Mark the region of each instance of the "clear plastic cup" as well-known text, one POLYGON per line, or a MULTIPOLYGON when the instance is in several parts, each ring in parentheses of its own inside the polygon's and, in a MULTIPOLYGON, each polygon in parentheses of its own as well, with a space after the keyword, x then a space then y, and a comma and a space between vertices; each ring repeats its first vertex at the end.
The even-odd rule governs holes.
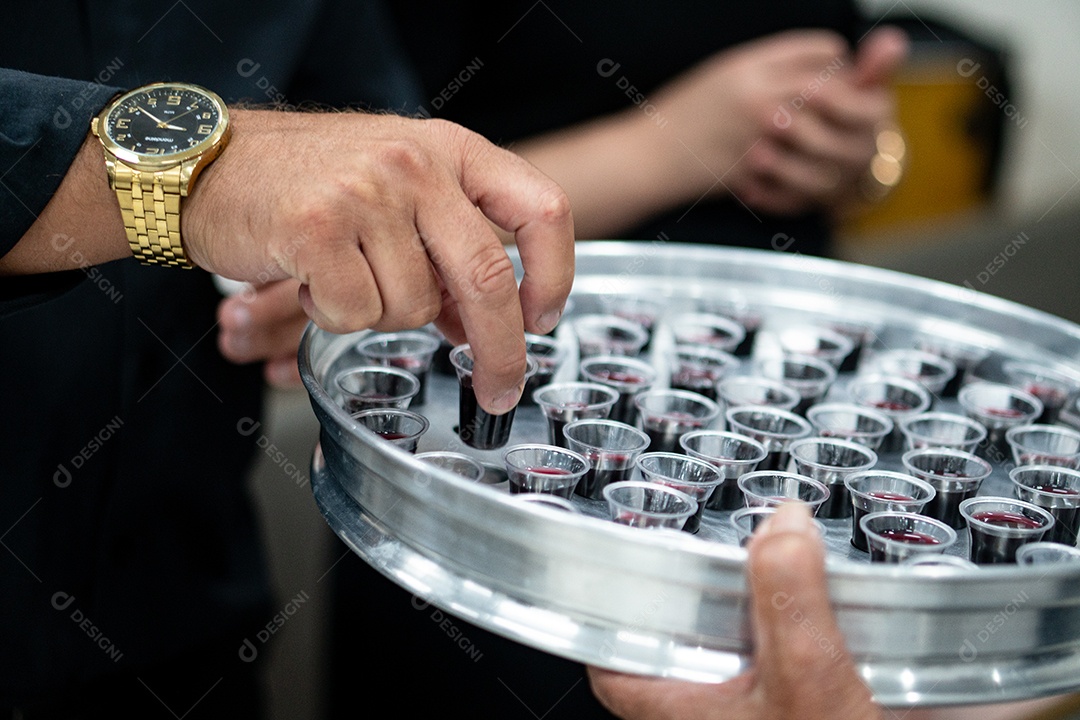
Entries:
POLYGON ((880 412, 851 403, 820 403, 809 408, 806 413, 806 417, 819 437, 835 438, 857 443, 875 451, 881 446, 882 442, 893 430, 894 424, 891 419, 880 412))
POLYGON ((568 354, 566 347, 556 339, 548 336, 536 335, 527 333, 525 337, 526 353, 537 361, 537 372, 526 382, 521 398, 521 405, 526 406, 534 404, 533 396, 536 390, 551 383, 560 369, 568 354))
POLYGON ((900 377, 873 373, 858 376, 849 383, 847 390, 852 400, 855 404, 875 410, 889 417, 894 423, 894 430, 883 439, 880 449, 885 452, 894 452, 901 449, 905 440, 898 426, 899 422, 905 418, 927 412, 931 403, 931 395, 920 383, 900 377))
POLYGON ((637 395, 634 400, 641 426, 650 439, 649 451, 654 452, 674 452, 679 449, 679 439, 687 432, 708 428, 713 425, 719 415, 720 409, 716 403, 697 393, 677 390, 650 390, 637 395))
POLYGON ((744 329, 744 338, 730 353, 740 358, 752 356, 756 338, 763 321, 763 316, 761 311, 752 306, 750 302, 740 293, 732 293, 721 297, 708 297, 700 298, 698 302, 698 310, 703 313, 713 315, 719 315, 735 322, 744 329))
POLYGON ((417 454, 415 458, 426 463, 446 470, 465 479, 479 482, 484 478, 486 471, 485 466, 475 459, 465 454, 448 451, 431 451, 417 454))
POLYGON ((869 365, 879 374, 902 377, 918 382, 924 386, 932 397, 940 396, 948 384, 955 376, 957 372, 956 366, 952 361, 935 354, 914 349, 895 349, 881 352, 873 357, 869 365))
POLYGON ((636 423, 637 409, 633 400, 639 393, 649 390, 657 380, 657 372, 650 364, 637 359, 607 355, 584 359, 580 362, 579 371, 582 380, 610 387, 618 393, 618 398, 608 415, 610 419, 632 425, 636 423))
POLYGON ((835 319, 828 321, 828 327, 852 341, 853 346, 852 350, 843 360, 838 368, 838 373, 846 373, 857 372, 860 368, 865 348, 872 347, 881 328, 881 324, 877 322, 868 320, 842 319, 844 320, 835 319))
POLYGON ((613 315, 638 324, 646 330, 648 337, 642 348, 642 352, 648 349, 651 343, 653 329, 665 308, 664 303, 646 297, 623 295, 605 295, 600 298, 605 314, 613 315))
POLYGON ((812 437, 795 440, 788 449, 792 460, 790 470, 823 483, 829 488, 830 497, 818 510, 817 516, 828 519, 837 519, 851 516, 853 506, 843 481, 852 474, 868 470, 877 464, 877 453, 862 445, 838 439, 812 437))
MULTIPOLYGON (((470 344, 456 346, 451 352, 450 359, 456 370, 459 383, 459 418, 458 435, 465 444, 478 449, 495 449, 505 446, 508 441, 517 407, 501 415, 490 414, 480 406, 476 398, 473 386, 473 371, 474 361, 470 344)), ((527 367, 524 380, 526 385, 538 369, 536 359, 527 356, 527 367)))
POLYGON ((570 499, 577 484, 590 468, 585 458, 575 452, 555 446, 538 444, 521 444, 509 448, 503 455, 509 482, 510 494, 538 493, 554 495, 570 499))
POLYGON ((789 450, 791 443, 798 439, 809 436, 812 431, 812 427, 807 420, 790 412, 770 407, 743 406, 730 408, 726 411, 727 426, 733 431, 756 440, 764 446, 768 454, 760 463, 759 470, 776 470, 786 468, 790 459, 789 450))
POLYGON ((826 327, 815 325, 792 325, 777 330, 777 339, 784 353, 801 357, 810 356, 826 362, 838 370, 842 363, 854 349, 854 343, 846 336, 826 327))
POLYGON ((744 496, 744 501, 747 507, 764 506, 776 506, 785 502, 796 501, 806 503, 810 508, 812 514, 816 515, 818 508, 828 500, 830 491, 824 484, 810 478, 792 473, 776 471, 757 471, 740 476, 737 483, 744 496))
POLYGON ((645 481, 657 483, 680 490, 695 500, 697 504, 695 512, 687 518, 682 530, 695 534, 700 526, 700 521, 708 499, 723 478, 712 465, 702 460, 671 452, 647 452, 637 458, 636 465, 645 481))
POLYGON ((648 448, 649 438, 645 433, 638 429, 620 422, 603 419, 584 419, 569 423, 562 430, 567 447, 582 455, 591 466, 574 491, 580 496, 595 500, 603 499, 603 490, 607 485, 631 479, 637 458, 648 448))
POLYGON ((718 349, 706 346, 682 345, 671 350, 668 355, 670 374, 669 384, 672 389, 696 392, 714 401, 718 399, 717 384, 739 368, 740 361, 731 354, 718 349))
POLYGON ((1019 361, 1008 361, 1002 364, 1002 370, 1006 383, 1037 397, 1043 403, 1043 412, 1035 421, 1048 424, 1057 421, 1066 404, 1080 392, 1080 375, 1076 372, 1069 372, 1062 368, 1053 368, 1035 362, 1019 361))
POLYGON ((339 404, 350 414, 363 410, 377 408, 407 408, 420 389, 420 382, 415 375, 404 370, 376 365, 365 365, 342 370, 335 378, 339 404))
POLYGON ((880 470, 871 470, 853 474, 844 480, 852 506, 852 545, 862 551, 869 552, 865 536, 859 523, 862 517, 871 513, 889 511, 895 511, 918 514, 936 495, 935 489, 927 482, 902 473, 880 470))
POLYGON ((1080 531, 1080 471, 1052 465, 1020 466, 1011 470, 1009 475, 1014 487, 1014 492, 1019 499, 1046 509, 1054 517, 1055 523, 1053 530, 1045 538, 1050 541, 1072 545, 1077 545, 1077 536, 1080 531))
POLYGON ((1008 498, 984 496, 966 499, 960 505, 960 512, 967 523, 970 542, 970 560, 977 564, 998 564, 1015 562, 1016 551, 1024 544, 1043 540, 1052 529, 1055 523, 1053 516, 1047 510, 1027 502, 1008 498))
POLYGON ((426 400, 427 387, 434 356, 440 345, 439 340, 429 333, 421 331, 406 331, 391 333, 372 333, 356 343, 356 351, 368 364, 395 367, 413 374, 419 380, 419 388, 409 407, 422 406, 426 400))
POLYGON ((958 399, 967 416, 985 426, 988 432, 983 448, 986 455, 993 455, 1010 452, 1005 439, 1005 434, 1009 428, 1031 423, 1043 413, 1043 403, 1035 396, 1017 388, 1003 384, 984 382, 976 382, 963 386, 958 393, 958 399))
POLYGON ((930 447, 943 447, 972 452, 987 438, 987 430, 982 424, 966 416, 945 412, 929 412, 903 418, 900 422, 900 429, 906 439, 907 450, 930 447))
POLYGON ((639 323, 613 315, 588 314, 579 316, 573 320, 573 328, 578 341, 579 359, 607 355, 633 357, 637 356, 650 338, 649 332, 639 323))
POLYGON ((700 430, 687 433, 680 438, 680 446, 687 455, 710 463, 721 475, 723 479, 706 502, 706 508, 713 510, 733 510, 744 506, 742 493, 737 484, 738 477, 746 473, 755 471, 767 454, 765 447, 756 440, 736 433, 712 430, 700 430))
POLYGON ((938 394, 941 398, 951 398, 956 396, 958 391, 976 369, 990 354, 989 348, 975 343, 964 342, 951 338, 946 339, 932 334, 922 333, 915 338, 916 349, 927 352, 952 362, 956 369, 953 377, 938 394))
POLYGON ((957 541, 956 530, 941 522, 918 514, 890 511, 866 514, 860 521, 860 526, 867 540, 871 562, 899 563, 919 554, 942 554, 957 541))
POLYGON ((837 371, 829 362, 815 357, 790 354, 782 357, 762 359, 755 364, 756 373, 760 375, 780 382, 796 391, 801 398, 792 411, 798 414, 804 414, 810 407, 823 401, 837 377, 837 371))
POLYGON ((681 491, 659 484, 641 481, 627 481, 610 484, 604 488, 603 494, 608 506, 611 519, 617 523, 634 527, 653 529, 664 528, 681 529, 687 520, 697 509, 697 502, 681 491))
POLYGON ((1042 565, 1060 563, 1075 563, 1080 562, 1080 548, 1055 542, 1031 542, 1023 545, 1016 550, 1015 560, 1018 565, 1042 565))
POLYGON ((410 453, 415 453, 420 439, 429 427, 429 421, 423 416, 414 412, 398 408, 370 408, 352 414, 352 418, 360 425, 375 433, 382 439, 410 453))
POLYGON ((607 418, 620 397, 618 391, 608 386, 596 383, 568 382, 547 385, 535 391, 533 397, 535 404, 539 405, 547 420, 549 444, 567 447, 564 429, 568 424, 579 420, 607 418))
MULTIPOLYGON (((756 506, 754 507, 744 507, 734 510, 729 517, 729 523, 734 528, 739 546, 744 548, 753 534, 762 523, 777 512, 776 506, 756 506)), ((821 537, 826 537, 827 530, 824 524, 815 519, 813 522, 821 537)))
POLYGON ((717 387, 717 394, 725 409, 746 406, 768 406, 791 411, 799 404, 801 397, 796 390, 776 380, 759 376, 734 376, 721 380, 717 387))
POLYGON ((982 483, 991 473, 993 468, 987 461, 971 453, 945 448, 923 448, 903 453, 902 462, 908 473, 927 482, 934 487, 936 494, 923 510, 925 515, 942 521, 954 528, 963 528, 964 522, 959 510, 961 503, 977 493, 982 483))
POLYGON ((671 317, 667 323, 670 329, 676 345, 703 345, 715 348, 729 353, 735 350, 745 339, 745 329, 738 323, 721 315, 706 313, 683 313, 671 317))
POLYGON ((1017 466, 1032 465, 1053 465, 1075 469, 1080 468, 1080 432, 1069 428, 1056 425, 1026 424, 1009 428, 1006 432, 1006 440, 1012 452, 1012 456, 1017 466))

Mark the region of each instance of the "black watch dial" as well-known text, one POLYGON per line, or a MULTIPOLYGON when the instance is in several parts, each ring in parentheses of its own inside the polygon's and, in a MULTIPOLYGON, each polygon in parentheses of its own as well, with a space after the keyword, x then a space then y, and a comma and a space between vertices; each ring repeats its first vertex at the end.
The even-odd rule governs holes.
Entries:
POLYGON ((144 89, 124 99, 107 117, 104 130, 107 136, 120 147, 138 154, 157 157, 166 157, 188 151, 209 139, 221 122, 221 116, 216 104, 203 93, 185 87, 163 86, 144 89))

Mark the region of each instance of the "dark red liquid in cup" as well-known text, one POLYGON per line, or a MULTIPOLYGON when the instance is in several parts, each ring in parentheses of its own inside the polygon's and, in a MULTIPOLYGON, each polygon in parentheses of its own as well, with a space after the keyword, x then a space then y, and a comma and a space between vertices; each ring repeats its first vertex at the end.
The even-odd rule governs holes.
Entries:
POLYGON ((683 366, 672 375, 670 383, 672 389, 694 392, 702 395, 712 400, 717 400, 717 391, 716 384, 718 380, 719 373, 702 368, 690 366, 683 366))
MULTIPOLYGON (((1015 561, 1016 550, 1025 543, 1041 540, 1043 535, 1036 533, 1026 533, 1019 537, 1001 536, 989 533, 974 523, 969 523, 971 539, 971 560, 978 564, 1010 563, 1015 561)), ((971 518, 987 523, 1009 529, 1035 530, 1045 526, 1041 520, 1031 518, 1019 512, 999 510, 975 512, 971 518)))
POLYGON ((1030 518, 1023 514, 1018 512, 996 510, 994 511, 985 511, 974 513, 972 518, 989 524, 1018 529, 1036 529, 1043 526, 1043 522, 1037 519, 1030 518))
POLYGON ((889 540, 911 544, 920 545, 936 545, 941 543, 938 539, 928 534, 911 530, 901 529, 888 529, 878 532, 879 535, 889 540))
POLYGON ((389 441, 400 440, 407 438, 408 434, 399 432, 391 431, 379 431, 377 434, 384 439, 389 441))
MULTIPOLYGON (((570 499, 574 489, 572 484, 550 489, 544 488, 543 483, 532 478, 517 476, 511 472, 509 487, 510 492, 515 494, 533 492, 541 492, 570 499)), ((522 473, 553 477, 564 477, 572 475, 570 471, 563 468, 546 466, 533 466, 525 469, 522 473)))
MULTIPOLYGON (((854 507, 852 518, 852 537, 851 542, 854 547, 865 552, 869 550, 865 535, 862 530, 860 523, 861 518, 865 516, 869 511, 860 507, 854 507)), ((887 491, 872 491, 865 494, 883 501, 902 502, 909 502, 915 499, 911 496, 887 491)), ((884 506, 876 510, 886 510, 884 506)))
POLYGON ((1020 419, 1024 417, 1024 413, 1019 410, 1011 408, 985 408, 981 411, 986 415, 1006 419, 1020 419))
POLYGON ((597 453, 590 453, 585 456, 590 464, 590 468, 577 485, 574 492, 580 496, 597 500, 602 499, 602 489, 610 484, 632 479, 633 469, 628 455, 617 453, 601 455, 597 453))
POLYGON ((885 400, 872 402, 873 407, 893 412, 904 412, 912 410, 913 406, 907 403, 897 401, 885 400))
POLYGON ((508 441, 516 408, 502 415, 492 415, 479 406, 473 389, 471 374, 460 378, 459 409, 459 436, 467 445, 479 449, 496 449, 504 446, 508 441))

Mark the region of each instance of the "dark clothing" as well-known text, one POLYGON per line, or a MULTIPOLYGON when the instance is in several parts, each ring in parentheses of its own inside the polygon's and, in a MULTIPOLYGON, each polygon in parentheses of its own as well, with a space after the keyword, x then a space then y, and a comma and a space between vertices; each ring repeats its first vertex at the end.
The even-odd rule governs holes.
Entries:
MULTIPOLYGON (((411 31, 401 35, 424 80, 427 113, 459 122, 502 145, 637 105, 643 113, 650 111, 650 96, 665 82, 718 51, 752 39, 794 28, 828 28, 855 42, 865 29, 851 0, 720 3, 685 0, 673 2, 581 2, 558 0, 537 4, 529 0, 491 4, 466 1, 399 0, 392 5, 400 26, 411 31)), ((829 231, 823 216, 777 217, 750 211, 732 199, 707 199, 693 206, 679 207, 624 234, 629 239, 651 239, 769 248, 777 232, 796 239, 789 250, 821 255, 826 249, 829 231)))
MULTIPOLYGON (((261 412, 261 368, 230 365, 217 352, 215 311, 220 298, 206 272, 144 267, 129 259, 82 271, 0 281, 0 393, 6 410, 0 429, 0 622, 0 707, 50 705, 62 716, 95 696, 109 709, 102 692, 139 698, 164 693, 178 716, 188 711, 219 676, 205 677, 207 668, 220 668, 226 687, 252 687, 247 666, 237 669, 243 642, 271 619, 274 611, 257 525, 243 481, 259 437, 245 430, 261 412)), ((376 2, 273 0, 245 3, 192 0, 174 5, 120 0, 97 2, 69 1, 7 7, 0 37, 0 97, 0 255, 13 247, 51 197, 88 132, 90 119, 117 90, 163 79, 206 85, 230 102, 351 104, 393 109, 416 103, 412 81, 376 2)), ((80 238, 56 237, 52 247, 78 261, 80 238)), ((220 714, 250 716, 251 703, 238 702, 220 714)), ((200 717, 214 706, 201 702, 190 717, 200 717)))

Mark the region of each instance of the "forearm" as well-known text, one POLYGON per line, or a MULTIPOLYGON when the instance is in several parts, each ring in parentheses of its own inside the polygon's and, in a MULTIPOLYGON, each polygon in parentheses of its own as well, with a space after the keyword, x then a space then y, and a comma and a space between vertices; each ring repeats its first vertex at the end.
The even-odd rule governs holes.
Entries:
POLYGON ((614 238, 652 216, 685 202, 691 202, 697 198, 684 173, 678 171, 679 161, 689 156, 670 131, 629 113, 619 113, 586 123, 532 138, 511 148, 562 186, 570 199, 575 221, 575 233, 578 239, 614 238))
POLYGON ((116 196, 109 187, 101 143, 88 132, 84 142, 52 198, 28 230, 10 252, 0 258, 0 275, 19 275, 61 271, 110 261, 130 255, 116 196))

